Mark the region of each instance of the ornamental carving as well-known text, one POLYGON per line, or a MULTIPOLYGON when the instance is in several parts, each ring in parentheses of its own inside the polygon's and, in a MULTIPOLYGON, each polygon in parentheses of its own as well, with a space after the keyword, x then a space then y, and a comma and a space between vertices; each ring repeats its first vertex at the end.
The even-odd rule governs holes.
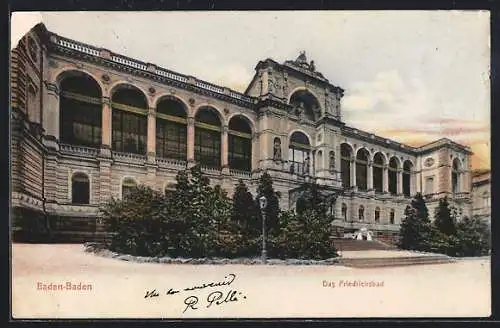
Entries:
POLYGON ((431 157, 430 157, 426 159, 424 163, 424 164, 426 167, 430 167, 433 166, 434 162, 435 162, 433 158, 431 157))
POLYGON ((38 46, 34 39, 30 37, 29 39, 28 37, 28 49, 30 56, 35 63, 39 62, 38 61, 38 46))
POLYGON ((154 87, 149 87, 148 92, 153 95, 157 92, 156 91, 154 87))
POLYGON ((188 100, 190 105, 193 106, 194 106, 196 101, 195 100, 194 98, 189 98, 189 100, 188 100))
POLYGON ((101 77, 102 81, 106 82, 110 82, 110 80, 111 80, 109 75, 107 74, 103 74, 101 77))

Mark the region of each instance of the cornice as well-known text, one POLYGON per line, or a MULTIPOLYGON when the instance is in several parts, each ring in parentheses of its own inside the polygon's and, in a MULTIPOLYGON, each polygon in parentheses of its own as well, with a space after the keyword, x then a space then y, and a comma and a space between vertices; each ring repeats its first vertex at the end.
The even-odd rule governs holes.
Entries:
POLYGON ((69 57, 93 63, 110 68, 136 76, 145 78, 159 82, 167 85, 182 88, 200 94, 209 96, 216 99, 220 99, 244 107, 254 109, 257 99, 239 92, 188 76, 177 73, 152 64, 145 63, 125 56, 113 53, 105 49, 99 49, 76 41, 61 37, 53 33, 48 32, 50 36, 48 45, 48 49, 52 52, 62 54, 69 57), (103 52, 107 56, 102 56, 103 52))

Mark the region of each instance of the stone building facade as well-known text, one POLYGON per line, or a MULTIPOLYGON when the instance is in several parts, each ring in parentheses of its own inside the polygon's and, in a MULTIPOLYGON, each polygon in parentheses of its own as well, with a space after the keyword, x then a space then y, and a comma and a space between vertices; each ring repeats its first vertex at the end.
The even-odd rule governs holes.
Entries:
POLYGON ((472 172, 472 215, 482 219, 486 222, 491 225, 491 170, 478 170, 472 172))
POLYGON ((42 23, 28 33, 11 53, 12 189, 12 209, 18 219, 40 216, 54 229, 62 232, 79 227, 90 236, 99 230, 98 206, 112 197, 120 197, 134 185, 145 184, 159 190, 169 189, 178 171, 199 163, 213 184, 219 184, 231 195, 238 179, 243 179, 254 194, 258 179, 265 170, 272 175, 275 187, 282 194, 281 205, 284 209, 294 208, 304 182, 317 182, 331 198, 331 213, 340 233, 365 227, 375 232, 375 237, 390 237, 397 233, 404 210, 414 193, 423 192, 432 210, 439 198, 446 195, 467 214, 471 211, 470 149, 447 139, 441 139, 421 147, 413 147, 348 126, 342 121, 341 101, 345 90, 331 84, 302 53, 294 60, 279 63, 271 59, 260 61, 255 68, 255 74, 246 91, 242 93, 103 49, 65 38, 47 30, 42 23))

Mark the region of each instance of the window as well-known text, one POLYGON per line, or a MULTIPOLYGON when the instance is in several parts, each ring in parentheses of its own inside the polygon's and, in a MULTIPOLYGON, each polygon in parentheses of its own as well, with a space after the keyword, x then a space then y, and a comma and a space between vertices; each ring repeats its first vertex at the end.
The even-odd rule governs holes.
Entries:
POLYGON ((425 194, 428 195, 433 194, 434 192, 434 178, 433 176, 431 177, 426 177, 425 182, 425 194))
POLYGON ((60 138, 62 143, 91 147, 100 147, 101 141, 101 120, 102 112, 101 91, 97 83, 90 77, 82 73, 71 73, 75 75, 66 76, 60 83, 60 138))
POLYGON ((146 155, 147 133, 147 122, 148 106, 145 98, 141 91, 134 87, 130 86, 124 86, 112 94, 112 148, 116 151, 146 155))
POLYGON ((125 178, 122 183, 122 199, 124 199, 128 197, 135 189, 137 186, 137 184, 135 180, 131 178, 125 178))
POLYGON ((362 205, 360 205, 358 212, 358 217, 359 221, 364 221, 364 206, 362 205))
POLYGON ((394 209, 391 209, 390 212, 390 224, 394 224, 395 222, 395 213, 394 209))
POLYGON ((483 194, 483 207, 491 207, 491 196, 486 192, 484 193, 483 194))
POLYGON ((156 125, 156 157, 169 158, 181 160, 186 160, 187 156, 187 123, 186 112, 182 103, 178 100, 174 98, 165 97, 157 104, 156 125))
POLYGON ((252 151, 252 140, 250 124, 242 117, 237 116, 232 118, 229 123, 228 140, 229 143, 228 148, 228 163, 230 168, 245 171, 251 171, 252 151))
POLYGON ((344 203, 343 202, 341 207, 342 213, 342 218, 345 220, 343 221, 347 221, 347 205, 344 203))
POLYGON ((203 107, 198 112, 195 119, 195 160, 202 165, 213 168, 220 169, 221 165, 221 124, 217 113, 215 109, 208 107, 203 107))
POLYGON ((341 168, 342 186, 345 188, 349 188, 351 185, 351 172, 352 148, 347 144, 343 143, 342 145, 341 143, 341 168))
POLYGON ((397 193, 397 177, 398 163, 396 159, 397 158, 392 157, 389 162, 388 180, 389 184, 389 193, 396 195, 397 193))
POLYGON ((72 204, 89 204, 90 200, 90 186, 89 179, 87 175, 83 173, 75 173, 72 177, 71 181, 72 199, 72 204))
POLYGON ((318 119, 320 115, 320 108, 319 103, 315 96, 307 90, 301 90, 294 92, 290 98, 290 102, 295 108, 296 113, 300 116, 302 116, 312 121, 318 119))
POLYGON ((460 162, 458 158, 455 158, 453 161, 452 172, 452 191, 453 193, 457 193, 460 192, 460 162))
POLYGON ((403 180, 403 192, 404 196, 409 197, 410 197, 411 189, 411 175, 412 165, 410 161, 405 161, 403 167, 403 172, 402 176, 403 180))
POLYGON ((365 149, 360 149, 357 154, 356 159, 356 184, 359 190, 366 191, 367 189, 367 181, 368 159, 369 155, 367 150, 365 149))
POLYGON ((310 143, 308 137, 304 134, 300 132, 294 132, 290 138, 289 149, 289 158, 288 158, 291 163, 290 169, 291 173, 302 175, 309 174, 310 172, 311 161, 310 156, 310 143))
POLYGON ((380 208, 378 207, 376 207, 374 215, 375 223, 379 223, 380 221, 380 208))
POLYGON ((385 162, 382 154, 377 152, 374 156, 373 167, 373 186, 375 190, 375 192, 381 193, 383 190, 383 169, 385 162))

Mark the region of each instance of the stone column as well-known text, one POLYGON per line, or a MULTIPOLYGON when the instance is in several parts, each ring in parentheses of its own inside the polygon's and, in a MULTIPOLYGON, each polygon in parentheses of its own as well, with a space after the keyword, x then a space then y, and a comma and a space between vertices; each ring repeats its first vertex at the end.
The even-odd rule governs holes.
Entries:
POLYGON ((194 165, 195 161, 194 149, 195 137, 195 121, 193 117, 188 117, 187 120, 187 158, 188 166, 190 166, 194 165))
POLYGON ((102 97, 102 121, 101 132, 102 136, 101 145, 101 155, 107 157, 111 157, 112 139, 112 110, 109 97, 102 97))
POLYGON ((383 193, 387 193, 388 191, 388 167, 389 166, 385 165, 383 167, 383 173, 382 177, 383 177, 382 189, 383 193))
POLYGON ((253 133, 252 134, 252 140, 251 138, 252 144, 252 152, 251 159, 252 171, 258 169, 259 164, 258 166, 260 156, 259 145, 259 134, 255 132, 253 133))
POLYGON ((44 85, 43 98, 43 127, 45 131, 44 143, 47 147, 52 148, 58 150, 58 145, 60 128, 59 115, 59 91, 58 87, 56 83, 50 82, 45 81, 44 85))
POLYGON ((367 190, 373 190, 373 162, 371 161, 369 161, 367 167, 367 190))
POLYGON ((357 185, 356 182, 356 163, 354 159, 351 159, 350 163, 351 183, 351 187, 355 187, 357 185))
POLYGON ((222 171, 227 171, 229 170, 228 159, 228 126, 224 125, 222 129, 221 138, 221 163, 222 171))
POLYGON ((155 161, 156 145, 156 112, 155 108, 149 108, 148 114, 147 131, 147 158, 149 163, 154 163, 155 161))
POLYGON ((403 193, 403 184, 402 173, 402 169, 398 169, 397 172, 397 194, 400 195, 403 193))

